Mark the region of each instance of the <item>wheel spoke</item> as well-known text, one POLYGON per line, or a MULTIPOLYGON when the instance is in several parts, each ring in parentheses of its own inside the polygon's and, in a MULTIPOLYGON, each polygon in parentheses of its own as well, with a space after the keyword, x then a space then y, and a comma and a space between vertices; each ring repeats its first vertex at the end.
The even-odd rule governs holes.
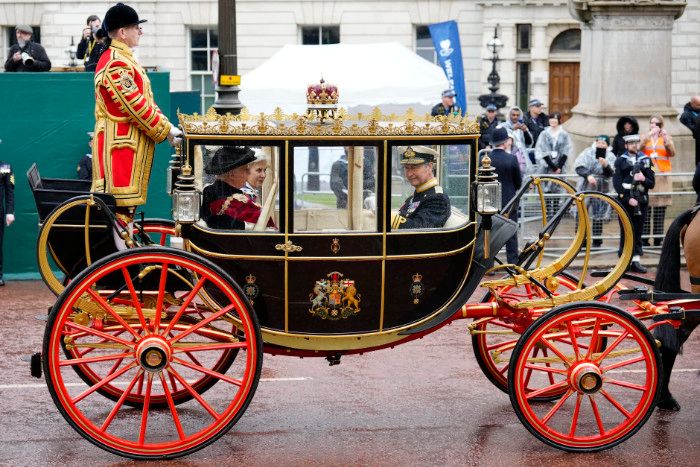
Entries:
POLYGON ((59 362, 59 366, 67 366, 76 365, 106 361, 109 361, 117 359, 123 360, 124 358, 129 357, 133 353, 124 353, 120 354, 115 354, 92 357, 81 358, 61 360, 59 362))
MULTIPOLYGON (((525 367, 532 370, 545 372, 557 374, 567 374, 566 370, 558 369, 549 366, 545 367, 528 363, 525 367)), ((548 362, 547 365, 549 365, 548 362)), ((553 383, 553 381, 550 382, 553 383)))
POLYGON ((606 391, 602 389, 601 388, 600 392, 604 397, 628 419, 632 417, 632 415, 616 400, 606 391))
MULTIPOLYGON (((189 343, 185 346, 179 347, 178 344, 173 345, 173 353, 179 353, 186 352, 189 357, 189 352, 206 351, 228 349, 244 349, 248 347, 247 342, 232 342, 230 343, 210 343, 212 344, 204 343, 192 343, 193 345, 189 343)), ((195 362, 195 363, 199 363, 191 356, 195 362)))
POLYGON ((577 399, 576 399, 574 411, 572 417, 570 429, 569 434, 570 437, 575 437, 575 434, 579 416, 580 408, 583 394, 577 394, 577 399))
MULTIPOLYGON (((526 372, 524 384, 525 389, 526 388, 530 387, 529 386, 530 379, 532 375, 532 371, 531 369, 527 369, 526 372)), ((533 358, 535 358, 540 350, 539 347, 535 347, 533 354, 533 358)), ((525 367, 527 368, 527 364, 525 367)))
POLYGON ((93 328, 89 328, 85 326, 76 323, 72 321, 66 321, 65 324, 66 327, 72 328, 80 330, 84 332, 88 335, 94 335, 102 338, 106 341, 110 341, 115 342, 121 344, 127 348, 133 348, 133 343, 122 339, 116 336, 111 335, 93 328))
POLYGON ((199 329, 209 323, 219 318, 230 311, 236 307, 232 304, 223 308, 217 312, 199 322, 175 337, 169 342, 173 343, 185 337, 199 329))
POLYGON ((165 288, 167 280, 168 274, 168 263, 164 263, 161 267, 161 272, 158 293, 157 297, 156 310, 155 315, 153 323, 153 328, 155 332, 158 332, 160 325, 160 318, 163 308, 163 304, 165 292, 165 288))
POLYGON ((646 386, 636 384, 624 381, 608 378, 604 378, 604 383, 611 384, 643 392, 647 390, 646 386))
POLYGON ((603 436, 605 435, 605 431, 598 407, 593 394, 588 396, 596 421, 600 435, 603 436))
POLYGON ((232 378, 199 365, 193 364, 174 356, 173 361, 178 363, 186 367, 203 373, 229 383, 235 385, 239 387, 243 384, 242 380, 232 378))
POLYGON ((573 326, 571 321, 567 321, 566 326, 571 340, 571 344, 573 348, 574 354, 574 361, 578 361, 580 357, 579 351, 580 352, 573 326))
POLYGON ((606 348, 605 351, 600 354, 595 360, 596 363, 599 363, 606 358, 609 353, 616 347, 626 338, 629 333, 628 329, 623 331, 611 345, 606 348))
POLYGON ((221 415, 216 412, 201 396, 182 376, 171 367, 168 367, 168 372, 174 375, 175 377, 185 389, 187 389, 190 393, 214 419, 219 420, 221 415))
POLYGON ((503 367, 503 368, 499 370, 499 374, 500 373, 505 376, 507 372, 509 367, 509 363, 506 363, 503 367))
POLYGON ((631 359, 615 363, 605 367, 601 367, 601 372, 605 372, 625 366, 634 364, 645 360, 645 356, 641 355, 641 356, 631 359))
POLYGON ((188 307, 194 298, 199 292, 203 286, 206 280, 203 276, 187 296, 182 305, 173 318, 171 319, 169 324, 163 333, 163 335, 169 334, 177 323, 187 307, 188 307))
POLYGON ((541 342, 554 352, 556 356, 560 358, 562 361, 567 367, 571 365, 569 361, 566 357, 555 345, 550 342, 543 336, 538 340, 541 342))
POLYGON ((73 404, 76 404, 94 392, 98 389, 112 381, 136 366, 136 362, 132 362, 131 364, 126 366, 120 370, 113 374, 103 379, 99 382, 95 384, 82 393, 72 400, 73 404))
POLYGON ((598 334, 600 329, 600 319, 596 317, 589 347, 586 354, 585 359, 588 360, 591 358, 591 355, 595 346, 595 343, 598 338, 598 334))
POLYGON ((122 406, 125 400, 131 391, 132 388, 142 375, 143 370, 139 369, 139 370, 126 389, 122 393, 119 399, 103 423, 100 429, 101 431, 105 432, 115 417, 122 406))
POLYGON ((87 291, 90 296, 109 314, 122 326, 136 338, 141 338, 140 334, 134 329, 115 311, 112 308, 99 294, 92 289, 88 287, 87 291))
POLYGON ((546 425, 553 415, 562 407, 565 402, 574 392, 572 389, 568 389, 566 393, 557 402, 550 410, 541 421, 543 425, 546 425))
POLYGON ((122 268, 122 273, 129 292, 140 323, 142 331, 148 328, 143 313, 140 302, 138 298, 134 287, 133 282, 126 268, 122 268))
POLYGON ((569 385, 567 381, 562 382, 558 383, 541 388, 530 392, 525 395, 526 399, 531 399, 551 391, 554 391, 565 388, 569 385))
POLYGON ((505 351, 506 350, 513 347, 517 343, 517 339, 512 339, 514 340, 509 340, 504 342, 494 343, 496 344, 488 345, 486 348, 487 351, 499 350, 503 347, 505 351))
POLYGON ((153 378, 153 373, 148 373, 147 384, 145 398, 143 404, 142 416, 141 425, 139 433, 139 439, 138 444, 143 445, 144 444, 148 421, 148 417, 150 408, 150 402, 152 386, 153 378))
MULTIPOLYGON (((160 379, 167 402, 175 425, 179 436, 180 440, 185 440, 185 435, 175 405, 172 398, 171 392, 168 386, 165 378, 162 372, 159 375, 160 379)), ((175 387, 172 389, 175 390, 175 387)))

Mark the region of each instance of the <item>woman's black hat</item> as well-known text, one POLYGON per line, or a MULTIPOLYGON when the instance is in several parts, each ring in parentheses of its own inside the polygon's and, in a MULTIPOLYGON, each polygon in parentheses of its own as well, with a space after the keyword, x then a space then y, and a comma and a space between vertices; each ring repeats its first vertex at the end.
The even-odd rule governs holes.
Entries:
POLYGON ((107 31, 113 31, 124 27, 142 23, 148 21, 144 19, 140 20, 136 11, 131 7, 122 3, 117 3, 116 5, 111 7, 106 13, 102 24, 102 28, 107 31))
POLYGON ((247 164, 257 159, 254 152, 250 147, 236 146, 221 146, 215 153, 211 160, 205 168, 205 173, 213 175, 218 175, 226 173, 234 169, 247 164))

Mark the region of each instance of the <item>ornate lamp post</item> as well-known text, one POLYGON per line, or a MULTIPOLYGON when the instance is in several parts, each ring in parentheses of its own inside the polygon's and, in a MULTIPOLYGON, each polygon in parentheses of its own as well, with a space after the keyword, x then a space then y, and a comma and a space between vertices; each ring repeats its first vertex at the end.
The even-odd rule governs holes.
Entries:
POLYGON ((71 38, 71 43, 70 45, 65 51, 69 58, 69 61, 68 66, 71 67, 76 67, 77 65, 76 61, 77 51, 77 46, 75 45, 73 35, 71 38))
POLYGON ((481 95, 479 97, 480 105, 485 108, 487 105, 492 104, 496 106, 498 110, 505 107, 508 99, 507 96, 497 93, 500 87, 500 77, 497 71, 497 64, 500 60, 498 53, 503 46, 503 42, 499 39, 498 34, 499 25, 496 25, 493 38, 487 42, 486 47, 492 54, 490 60, 492 63, 492 69, 487 79, 490 85, 489 86, 490 93, 481 95))
POLYGON ((238 115, 243 107, 238 97, 240 81, 237 68, 236 23, 236 15, 235 0, 218 0, 219 12, 219 22, 218 28, 219 42, 219 65, 217 85, 215 89, 216 97, 213 107, 220 114, 230 113, 238 115))

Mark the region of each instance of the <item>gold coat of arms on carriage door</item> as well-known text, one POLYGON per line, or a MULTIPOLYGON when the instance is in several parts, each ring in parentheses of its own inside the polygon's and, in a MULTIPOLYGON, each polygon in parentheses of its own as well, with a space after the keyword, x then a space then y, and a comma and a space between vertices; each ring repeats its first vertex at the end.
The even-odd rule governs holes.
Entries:
POLYGON ((311 303, 310 313, 322 319, 336 320, 341 319, 345 319, 360 312, 359 304, 361 297, 355 285, 355 281, 345 277, 342 273, 336 271, 328 274, 326 279, 316 280, 313 292, 309 296, 311 303))

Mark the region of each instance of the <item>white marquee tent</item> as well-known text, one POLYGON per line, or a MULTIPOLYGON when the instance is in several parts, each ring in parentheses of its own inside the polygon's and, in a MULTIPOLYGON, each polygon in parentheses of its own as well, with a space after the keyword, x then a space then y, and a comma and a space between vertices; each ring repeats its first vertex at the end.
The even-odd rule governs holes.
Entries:
POLYGON ((278 106, 287 113, 304 113, 306 109, 306 89, 309 84, 316 83, 323 77, 325 81, 336 85, 339 90, 339 106, 355 111, 364 111, 378 105, 384 112, 399 112, 409 107, 422 111, 439 102, 441 92, 449 86, 442 68, 425 60, 401 44, 393 42, 372 44, 297 45, 287 45, 262 64, 241 78, 240 100, 252 113, 271 112, 278 106))

